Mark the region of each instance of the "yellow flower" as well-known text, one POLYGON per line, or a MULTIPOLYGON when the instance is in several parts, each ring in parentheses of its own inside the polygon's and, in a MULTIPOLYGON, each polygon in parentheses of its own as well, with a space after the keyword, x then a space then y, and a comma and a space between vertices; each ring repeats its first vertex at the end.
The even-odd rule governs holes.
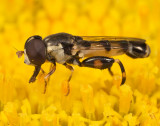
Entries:
POLYGON ((138 125, 145 126, 160 126, 160 68, 160 50, 159 46, 160 34, 160 16, 159 1, 149 1, 143 0, 139 1, 127 0, 116 1, 112 0, 59 0, 9 0, 5 1, 1 1, 0 8, 0 126, 67 126, 87 126, 134 126, 138 125), (43 39, 45 36, 60 32, 66 32, 75 35, 99 35, 112 36, 110 35, 144 38, 151 48, 151 54, 149 58, 139 59, 133 59, 124 55, 113 57, 119 59, 123 62, 126 72, 127 79, 125 84, 120 87, 121 79, 121 72, 118 65, 114 64, 112 68, 114 76, 111 76, 107 70, 100 70, 75 66, 72 78, 68 84, 67 80, 71 72, 61 64, 57 64, 56 72, 51 76, 45 95, 44 92, 44 78, 49 69, 50 63, 43 64, 42 67, 46 73, 40 72, 35 83, 28 84, 29 79, 33 73, 33 66, 28 66, 24 64, 23 58, 18 59, 16 55, 16 50, 23 50, 26 39, 33 35, 40 35, 43 39))

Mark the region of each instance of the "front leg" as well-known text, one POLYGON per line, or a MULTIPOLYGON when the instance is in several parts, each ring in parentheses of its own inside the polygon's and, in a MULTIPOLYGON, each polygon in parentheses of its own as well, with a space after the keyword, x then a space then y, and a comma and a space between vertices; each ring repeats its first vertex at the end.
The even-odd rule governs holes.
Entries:
POLYGON ((29 83, 34 82, 35 81, 38 74, 41 68, 41 66, 35 66, 35 68, 34 72, 29 81, 29 83))
POLYGON ((122 75, 122 80, 121 85, 125 83, 126 77, 126 75, 124 67, 120 60, 107 57, 99 56, 94 56, 96 57, 91 57, 84 60, 83 60, 79 66, 84 67, 89 67, 99 69, 109 69, 111 75, 113 74, 110 69, 115 62, 118 63, 121 69, 122 75))

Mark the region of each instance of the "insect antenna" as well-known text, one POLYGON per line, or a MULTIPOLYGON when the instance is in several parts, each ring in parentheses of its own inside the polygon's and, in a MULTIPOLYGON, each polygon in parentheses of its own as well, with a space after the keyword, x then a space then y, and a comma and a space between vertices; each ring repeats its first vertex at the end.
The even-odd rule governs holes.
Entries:
POLYGON ((13 46, 12 47, 17 51, 16 54, 18 57, 18 58, 22 58, 21 57, 24 53, 24 51, 20 51, 16 48, 13 46))

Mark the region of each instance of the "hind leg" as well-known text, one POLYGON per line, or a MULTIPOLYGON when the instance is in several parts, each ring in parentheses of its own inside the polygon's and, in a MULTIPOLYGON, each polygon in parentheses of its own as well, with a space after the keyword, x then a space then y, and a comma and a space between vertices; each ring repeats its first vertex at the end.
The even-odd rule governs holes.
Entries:
POLYGON ((111 68, 108 68, 108 70, 111 76, 113 76, 113 72, 112 72, 111 68))
POLYGON ((91 57, 84 60, 83 60, 79 66, 84 67, 89 67, 99 69, 108 69, 111 75, 113 75, 112 70, 111 72, 111 68, 113 64, 114 63, 116 63, 114 62, 118 63, 121 69, 122 74, 122 78, 121 85, 125 83, 126 77, 126 75, 125 70, 123 65, 119 59, 115 59, 107 57, 99 56, 94 56, 96 57, 91 57))

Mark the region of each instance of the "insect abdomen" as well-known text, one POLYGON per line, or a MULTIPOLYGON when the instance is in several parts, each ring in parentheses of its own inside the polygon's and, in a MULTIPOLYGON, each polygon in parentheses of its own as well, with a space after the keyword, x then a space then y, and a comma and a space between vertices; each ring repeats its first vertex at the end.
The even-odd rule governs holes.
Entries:
POLYGON ((150 54, 150 48, 146 43, 140 42, 129 42, 129 46, 128 50, 126 54, 131 57, 134 58, 144 58, 149 56, 150 54))

